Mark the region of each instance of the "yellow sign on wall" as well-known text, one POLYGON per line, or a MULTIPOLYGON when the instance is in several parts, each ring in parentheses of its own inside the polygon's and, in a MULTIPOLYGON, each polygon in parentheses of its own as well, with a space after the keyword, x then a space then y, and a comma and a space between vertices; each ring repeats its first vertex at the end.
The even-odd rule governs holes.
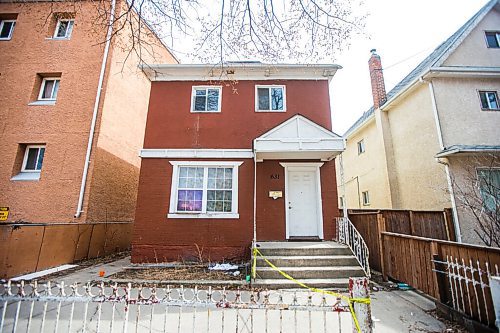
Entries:
POLYGON ((9 207, 0 207, 0 221, 4 221, 7 220, 9 213, 9 207))

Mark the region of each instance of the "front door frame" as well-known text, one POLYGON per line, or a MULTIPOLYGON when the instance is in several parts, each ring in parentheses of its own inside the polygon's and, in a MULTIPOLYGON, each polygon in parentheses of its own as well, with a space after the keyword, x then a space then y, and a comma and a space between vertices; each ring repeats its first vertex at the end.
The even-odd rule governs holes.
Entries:
POLYGON ((289 196, 288 189, 289 191, 288 181, 289 177, 288 174, 289 170, 295 167, 304 168, 309 168, 316 172, 317 186, 317 207, 316 205, 318 220, 318 237, 322 240, 324 239, 323 226, 322 202, 321 191, 321 184, 320 167, 325 163, 317 162, 280 162, 280 165, 284 167, 285 171, 285 204, 286 230, 286 240, 290 239, 289 217, 288 200, 289 196))

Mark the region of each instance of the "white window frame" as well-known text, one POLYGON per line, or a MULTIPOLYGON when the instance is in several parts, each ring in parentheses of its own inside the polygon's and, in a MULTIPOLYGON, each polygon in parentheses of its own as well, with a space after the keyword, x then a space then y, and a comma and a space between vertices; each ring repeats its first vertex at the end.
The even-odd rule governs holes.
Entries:
POLYGON ((485 203, 483 199, 481 191, 480 176, 480 171, 500 171, 500 167, 476 167, 476 172, 477 186, 477 190, 481 199, 482 210, 483 209, 487 209, 487 207, 485 207, 485 203))
POLYGON ((362 155, 361 154, 366 152, 366 148, 365 144, 364 139, 361 139, 361 140, 357 142, 357 147, 358 155, 362 155))
POLYGON ((11 26, 11 30, 9 31, 9 35, 6 37, 4 37, 0 38, 0 40, 11 40, 16 23, 16 20, 1 20, 0 23, 0 32, 3 28, 5 23, 7 22, 11 22, 15 23, 11 26))
POLYGON ((500 48, 500 31, 485 31, 485 35, 484 35, 487 48, 496 49, 500 48), (493 47, 488 44, 487 34, 491 34, 494 33, 497 41, 498 47, 493 47))
POLYGON ((54 89, 56 85, 54 83, 54 86, 51 93, 51 98, 43 98, 43 93, 47 81, 59 81, 58 89, 60 88, 60 84, 61 78, 59 77, 45 77, 47 78, 43 78, 40 88, 38 99, 40 101, 56 101, 56 98, 52 98, 52 97, 54 94, 54 89))
POLYGON ((236 161, 170 161, 170 163, 173 167, 169 209, 168 218, 186 218, 190 219, 203 218, 219 219, 223 218, 230 219, 239 219, 238 206, 238 172, 239 166, 244 162, 236 161), (204 167, 203 190, 202 212, 191 212, 177 211, 177 204, 179 172, 180 167, 204 167), (208 168, 216 168, 214 167, 227 168, 233 168, 232 195, 232 212, 207 212, 206 208, 207 204, 207 199, 208 168))
POLYGON ((489 111, 496 111, 500 110, 500 101, 498 96, 498 92, 494 90, 478 90, 480 105, 482 110, 489 111), (486 95, 486 99, 488 106, 488 108, 483 108, 481 97, 481 94, 490 94, 494 94, 495 97, 497 102, 497 108, 492 108, 489 100, 486 95))
POLYGON ((55 30, 53 35, 53 39, 70 39, 74 25, 74 19, 59 19, 57 22, 55 30), (69 22, 68 27, 66 31, 65 36, 61 37, 57 36, 58 30, 59 32, 60 24, 63 22, 69 22))
POLYGON ((222 86, 193 86, 192 88, 191 97, 191 101, 190 112, 193 113, 219 113, 221 112, 222 90, 222 86), (195 96, 196 90, 201 90, 204 89, 206 90, 206 103, 205 105, 207 109, 208 97, 208 89, 216 89, 219 91, 218 106, 217 110, 213 110, 197 111, 194 110, 195 102, 195 96))
POLYGON ((255 112, 286 112, 286 86, 284 85, 255 85, 255 112), (272 110, 271 107, 272 106, 271 99, 271 89, 274 88, 281 88, 283 92, 283 110, 272 110), (259 107, 259 102, 258 89, 260 88, 268 88, 269 90, 270 110, 260 110, 259 107))
POLYGON ((369 191, 363 191, 362 194, 362 202, 363 206, 369 206, 370 204, 370 202, 369 191))
MULTIPOLYGON (((28 170, 27 171, 26 166, 28 159, 29 150, 32 149, 37 149, 44 148, 46 152, 46 146, 44 145, 27 145, 25 151, 22 165, 21 169, 21 173, 39 173, 41 172, 41 168, 40 170, 28 170)), ((38 162, 40 155, 38 151, 37 158, 37 159, 35 163, 35 166, 38 165, 38 162)), ((43 168, 43 163, 42 166, 43 168)))

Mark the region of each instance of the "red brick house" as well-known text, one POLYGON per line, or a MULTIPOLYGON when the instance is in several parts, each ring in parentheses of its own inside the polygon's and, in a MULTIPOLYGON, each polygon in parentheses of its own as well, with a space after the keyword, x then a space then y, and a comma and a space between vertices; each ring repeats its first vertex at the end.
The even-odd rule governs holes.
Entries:
POLYGON ((140 153, 142 160, 132 247, 132 262, 147 262, 197 259, 201 256, 208 260, 241 259, 249 256, 252 241, 321 240, 333 240, 335 219, 338 215, 337 190, 334 158, 345 148, 343 139, 331 131, 331 118, 329 94, 329 83, 340 65, 269 65, 258 63, 230 63, 223 67, 208 65, 154 65, 143 69, 152 82, 148 115, 143 148, 140 153))

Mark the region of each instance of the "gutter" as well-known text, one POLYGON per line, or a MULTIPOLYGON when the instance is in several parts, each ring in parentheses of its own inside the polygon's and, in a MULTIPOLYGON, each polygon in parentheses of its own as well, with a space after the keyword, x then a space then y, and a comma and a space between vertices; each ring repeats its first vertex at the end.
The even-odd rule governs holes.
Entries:
POLYGON ((112 0, 110 12, 110 16, 108 29, 106 39, 106 43, 101 68, 97 90, 93 113, 86 154, 84 167, 77 208, 74 218, 78 218, 81 216, 85 191, 86 184, 88 175, 88 168, 90 163, 90 159, 92 150, 93 141, 97 119, 99 106, 106 67, 113 28, 113 23, 115 15, 116 0, 112 0))

